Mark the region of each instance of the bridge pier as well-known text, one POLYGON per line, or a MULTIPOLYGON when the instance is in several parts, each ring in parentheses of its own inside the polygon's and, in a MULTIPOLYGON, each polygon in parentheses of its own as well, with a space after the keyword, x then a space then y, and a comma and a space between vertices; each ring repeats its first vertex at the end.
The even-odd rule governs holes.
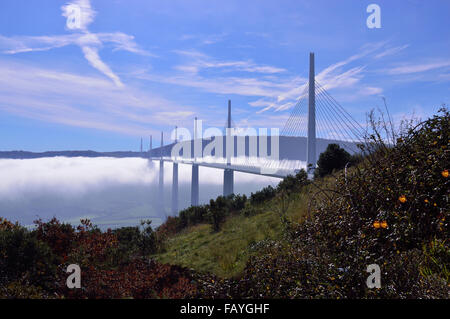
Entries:
POLYGON ((160 162, 159 177, 159 199, 158 197, 159 203, 159 210, 160 212, 164 212, 164 162, 161 158, 160 162))
POLYGON ((192 169, 191 188, 191 206, 198 206, 199 202, 199 165, 197 164, 192 164, 192 169))
POLYGON ((159 212, 164 213, 165 215, 164 206, 164 169, 163 150, 162 151, 163 143, 163 132, 161 132, 161 142, 160 153, 159 182, 159 199, 158 197, 159 203, 159 212))
POLYGON ((224 168, 224 173, 223 192, 223 196, 228 196, 234 193, 234 172, 232 169, 226 168, 225 170, 224 168))
POLYGON ((178 212, 178 163, 173 162, 173 173, 172 192, 172 212, 175 216, 178 212))

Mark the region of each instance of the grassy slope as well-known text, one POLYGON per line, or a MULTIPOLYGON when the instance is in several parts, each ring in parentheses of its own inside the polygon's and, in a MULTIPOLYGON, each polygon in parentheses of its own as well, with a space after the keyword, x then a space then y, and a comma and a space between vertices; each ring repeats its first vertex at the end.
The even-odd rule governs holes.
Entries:
MULTIPOLYGON (((280 238, 282 231, 282 225, 277 209, 279 205, 274 199, 256 208, 262 213, 248 217, 239 215, 228 218, 219 232, 213 233, 210 225, 196 225, 168 240, 166 252, 154 256, 158 261, 192 268, 198 271, 206 271, 211 272, 221 277, 233 277, 239 275, 242 271, 248 258, 251 254, 251 245, 265 239, 275 239, 280 238)), ((298 223, 307 212, 309 199, 314 186, 310 186, 298 194, 294 194, 287 215, 290 221, 298 223)))

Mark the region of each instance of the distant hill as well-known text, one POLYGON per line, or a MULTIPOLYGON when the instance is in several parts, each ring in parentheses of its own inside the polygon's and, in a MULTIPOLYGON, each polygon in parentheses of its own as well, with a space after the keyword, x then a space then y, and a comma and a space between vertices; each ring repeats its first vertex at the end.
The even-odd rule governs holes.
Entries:
POLYGON ((112 152, 99 152, 88 150, 81 150, 79 151, 52 151, 40 152, 18 151, 0 151, 0 158, 7 159, 27 159, 49 157, 55 157, 59 156, 70 157, 114 157, 118 158, 131 157, 139 157, 146 158, 149 154, 146 152, 120 151, 112 152))
MULTIPOLYGON (((17 159, 24 159, 61 156, 70 157, 114 157, 118 158, 129 157, 137 157, 146 158, 150 155, 148 151, 140 152, 130 151, 98 152, 90 150, 70 151, 71 150, 61 151, 31 152, 19 150, 21 151, 0 151, 0 158, 17 159)), ((306 152, 307 138, 303 137, 281 136, 279 140, 279 153, 280 159, 289 160, 295 160, 306 161, 306 152)), ((316 143, 316 159, 326 148, 330 143, 338 144, 352 154, 357 151, 356 142, 347 142, 330 139, 317 138, 316 143)), ((162 148, 158 147, 152 150, 152 157, 158 157, 161 155, 166 156, 170 156, 174 142, 163 146, 162 148)), ((237 156, 238 143, 245 143, 245 155, 249 157, 249 137, 234 137, 234 154, 237 156)), ((226 144, 225 137, 222 136, 223 154, 226 154, 226 144)), ((203 139, 202 143, 203 149, 212 141, 203 139)), ((267 141, 268 149, 272 149, 270 137, 267 141)), ((190 142, 193 150, 193 141, 181 142, 188 146, 190 142)), ((260 142, 258 136, 257 141, 258 146, 260 142)), ((195 153, 191 152, 191 157, 195 153)))

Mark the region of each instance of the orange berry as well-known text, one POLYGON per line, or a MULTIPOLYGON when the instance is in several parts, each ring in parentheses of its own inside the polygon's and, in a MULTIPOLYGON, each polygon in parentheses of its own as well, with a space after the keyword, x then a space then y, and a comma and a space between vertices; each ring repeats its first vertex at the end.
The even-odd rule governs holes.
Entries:
POLYGON ((373 227, 377 229, 381 227, 379 226, 381 226, 379 221, 375 221, 373 224, 373 227))
POLYGON ((381 225, 382 228, 387 228, 388 224, 387 225, 387 221, 382 221, 380 225, 381 225))
POLYGON ((441 172, 441 173, 444 178, 448 178, 449 174, 448 170, 445 170, 441 172))
POLYGON ((398 198, 401 203, 405 203, 406 201, 407 200, 405 195, 402 195, 398 198))

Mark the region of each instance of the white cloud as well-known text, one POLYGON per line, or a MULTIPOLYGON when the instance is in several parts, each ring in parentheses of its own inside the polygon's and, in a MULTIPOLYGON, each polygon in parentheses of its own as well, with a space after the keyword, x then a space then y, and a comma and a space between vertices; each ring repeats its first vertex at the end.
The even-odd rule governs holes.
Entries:
POLYGON ((219 34, 211 34, 207 35, 201 34, 185 34, 180 37, 180 40, 184 41, 191 40, 197 41, 201 44, 206 45, 210 45, 215 44, 222 41, 229 34, 225 33, 221 33, 219 34))
POLYGON ((157 56, 140 48, 135 42, 133 36, 125 34, 121 32, 116 32, 114 33, 77 33, 61 35, 43 36, 23 36, 7 37, 0 35, 0 48, 4 54, 13 54, 37 51, 45 51, 70 45, 85 46, 94 46, 99 48, 106 43, 112 43, 113 47, 113 51, 126 51, 137 54, 149 56, 157 56))
POLYGON ((195 74, 160 75, 152 74, 140 74, 135 76, 141 79, 153 81, 161 83, 165 83, 189 87, 197 88, 207 92, 226 94, 234 94, 246 96, 261 96, 272 97, 280 94, 291 87, 291 84, 289 80, 276 82, 275 81, 265 80, 254 77, 239 77, 235 76, 210 78, 195 74))
POLYGON ((218 61, 203 53, 193 50, 188 51, 184 50, 176 50, 175 52, 181 55, 194 59, 187 64, 175 66, 176 69, 181 70, 195 70, 198 72, 203 69, 220 69, 224 72, 238 71, 242 71, 251 73, 274 74, 279 73, 286 72, 286 70, 282 68, 272 66, 262 65, 258 65, 251 61, 218 61))
MULTIPOLYGON (((361 59, 372 55, 386 44, 385 42, 364 45, 360 52, 329 66, 317 73, 315 79, 324 88, 328 90, 333 89, 339 89, 341 92, 352 88, 353 94, 355 90, 359 93, 352 96, 357 97, 379 94, 383 89, 371 86, 361 85, 361 80, 363 79, 366 66, 356 66, 345 69, 350 64, 361 59)), ((282 111, 288 110, 294 106, 295 102, 307 95, 306 88, 308 79, 301 78, 297 78, 292 81, 289 89, 276 96, 272 96, 272 103, 266 103, 259 113, 265 112, 269 110, 282 111)), ((251 103, 262 104, 261 99, 251 103)))
POLYGON ((258 99, 258 100, 251 102, 247 103, 251 106, 254 107, 265 107, 270 105, 273 103, 270 101, 268 101, 264 99, 258 99))
POLYGON ((409 45, 403 45, 401 46, 400 46, 389 48, 380 53, 376 55, 375 56, 376 60, 377 59, 388 56, 397 54, 398 53, 409 47, 409 45))
POLYGON ((73 8, 74 7, 80 8, 79 26, 74 30, 78 29, 83 32, 63 35, 45 36, 31 36, 13 37, 9 38, 0 35, 0 46, 5 54, 14 54, 38 51, 45 51, 70 45, 78 45, 82 51, 89 64, 108 77, 119 87, 123 86, 119 76, 115 74, 109 66, 101 60, 98 52, 104 43, 112 43, 115 50, 121 50, 143 55, 153 55, 141 49, 134 41, 134 37, 120 32, 112 33, 90 33, 87 28, 94 20, 96 13, 92 8, 89 0, 75 0, 66 4, 65 6, 61 7, 63 16, 69 19, 73 8))
POLYGON ((82 49, 83 52, 85 57, 89 62, 91 66, 92 66, 113 80, 114 83, 119 87, 123 87, 123 85, 118 76, 112 72, 112 71, 100 58, 98 54, 98 50, 95 48, 87 46, 83 46, 82 49))
POLYGON ((388 74, 396 75, 407 74, 417 73, 424 72, 441 68, 449 67, 450 65, 450 61, 439 61, 441 62, 436 62, 417 64, 412 64, 404 65, 385 70, 388 74))
POLYGON ((112 131, 134 135, 145 135, 156 132, 155 130, 163 125, 171 125, 175 122, 186 120, 193 114, 192 110, 174 103, 159 96, 130 87, 118 87, 111 82, 101 78, 87 75, 83 76, 34 66, 13 61, 0 59, 0 109, 18 115, 35 119, 74 126, 112 131), (161 104, 166 108, 161 115, 161 104))

